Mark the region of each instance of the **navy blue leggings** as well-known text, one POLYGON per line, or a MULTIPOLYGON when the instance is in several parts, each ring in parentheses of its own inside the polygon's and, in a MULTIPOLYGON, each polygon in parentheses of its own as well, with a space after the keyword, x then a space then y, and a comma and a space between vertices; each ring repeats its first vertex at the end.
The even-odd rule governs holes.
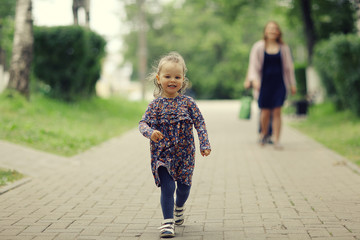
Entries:
MULTIPOLYGON (((160 201, 162 209, 164 219, 170 219, 174 218, 174 213, 173 215, 174 207, 174 198, 175 186, 175 182, 171 176, 169 174, 166 168, 164 167, 159 167, 158 172, 160 180, 161 188, 161 196, 160 201)), ((177 181, 176 198, 176 206, 180 207, 184 206, 185 203, 188 198, 190 191, 190 186, 181 183, 177 181)))

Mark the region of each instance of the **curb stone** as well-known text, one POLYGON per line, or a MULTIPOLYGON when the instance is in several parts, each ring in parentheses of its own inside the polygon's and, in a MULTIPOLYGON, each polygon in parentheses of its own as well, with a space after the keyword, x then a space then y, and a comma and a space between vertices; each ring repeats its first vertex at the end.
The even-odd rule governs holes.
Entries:
POLYGON ((21 186, 31 181, 32 179, 29 177, 25 177, 12 183, 6 185, 2 187, 0 187, 0 195, 1 195, 11 190, 21 186))

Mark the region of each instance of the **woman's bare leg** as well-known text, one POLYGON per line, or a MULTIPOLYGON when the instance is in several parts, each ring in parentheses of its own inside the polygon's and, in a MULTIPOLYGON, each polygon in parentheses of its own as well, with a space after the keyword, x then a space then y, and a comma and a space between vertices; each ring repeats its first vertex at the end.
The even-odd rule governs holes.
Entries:
POLYGON ((271 110, 269 109, 261 109, 261 115, 260 119, 261 125, 261 131, 260 135, 262 139, 267 135, 268 131, 269 123, 271 114, 271 110))
POLYGON ((273 114, 272 124, 274 136, 274 141, 275 145, 278 144, 279 144, 281 128, 282 121, 281 116, 281 107, 280 107, 273 109, 272 115, 273 114))

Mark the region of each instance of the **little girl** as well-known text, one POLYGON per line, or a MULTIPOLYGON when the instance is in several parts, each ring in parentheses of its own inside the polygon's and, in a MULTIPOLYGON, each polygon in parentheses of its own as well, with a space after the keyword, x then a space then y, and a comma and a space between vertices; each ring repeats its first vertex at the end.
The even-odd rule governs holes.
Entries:
POLYGON ((189 195, 192 182, 192 178, 195 161, 195 148, 193 132, 193 124, 197 131, 200 143, 200 148, 202 156, 208 156, 211 151, 210 145, 204 119, 194 100, 190 97, 182 95, 187 87, 189 82, 185 75, 187 70, 184 60, 177 52, 172 52, 160 59, 158 66, 150 78, 154 82, 155 86, 154 95, 155 99, 149 104, 145 113, 139 123, 139 130, 146 137, 150 139, 151 163, 152 172, 157 186, 161 188, 161 196, 160 201, 162 209, 164 220, 160 228, 160 237, 175 237, 174 225, 181 225, 184 221, 184 205, 189 195), (176 191, 176 199, 174 208, 174 193, 176 191), (175 180, 177 188, 175 189, 175 180))

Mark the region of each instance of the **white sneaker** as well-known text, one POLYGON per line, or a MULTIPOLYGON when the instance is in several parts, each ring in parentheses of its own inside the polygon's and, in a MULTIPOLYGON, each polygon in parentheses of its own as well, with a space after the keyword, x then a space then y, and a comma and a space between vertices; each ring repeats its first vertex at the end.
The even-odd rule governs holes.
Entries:
POLYGON ((157 228, 160 230, 160 237, 163 238, 173 238, 175 235, 175 228, 174 219, 166 219, 164 220, 163 221, 161 227, 157 228))
POLYGON ((185 205, 182 207, 178 207, 175 205, 174 213, 175 223, 177 225, 182 225, 184 223, 184 219, 185 205))

